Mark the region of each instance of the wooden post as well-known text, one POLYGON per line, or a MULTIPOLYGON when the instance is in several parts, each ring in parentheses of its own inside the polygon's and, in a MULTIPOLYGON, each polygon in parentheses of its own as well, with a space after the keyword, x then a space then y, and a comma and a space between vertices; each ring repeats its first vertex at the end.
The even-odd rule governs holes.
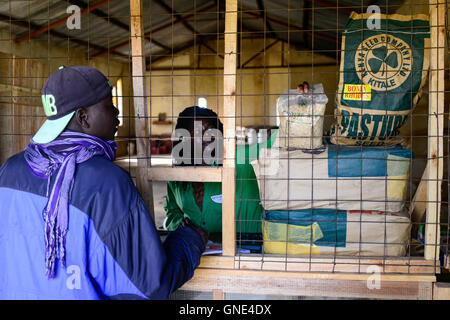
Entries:
POLYGON ((226 0, 225 24, 224 81, 224 126, 224 156, 222 178, 222 192, 223 196, 222 209, 222 234, 223 256, 235 256, 235 239, 236 235, 235 220, 235 164, 236 152, 235 135, 236 95, 237 49, 237 0, 226 0))
POLYGON ((429 4, 430 16, 430 65, 429 88, 428 138, 428 174, 427 197, 426 229, 425 242, 425 250, 424 255, 426 260, 439 260, 440 226, 441 189, 443 173, 443 140, 444 118, 444 74, 445 22, 445 3, 441 0, 430 0, 429 4))
POLYGON ((220 290, 213 290, 213 300, 225 300, 225 295, 224 291, 219 289, 220 290))
POLYGON ((154 211, 152 185, 147 176, 149 172, 147 168, 151 165, 149 141, 150 135, 150 127, 148 123, 148 114, 146 96, 146 81, 145 74, 146 70, 144 50, 143 10, 141 0, 130 0, 130 27, 131 37, 132 59, 132 72, 133 96, 135 116, 135 125, 138 167, 136 173, 136 181, 137 187, 147 205, 147 206, 154 220, 154 211))
POLYGON ((205 167, 201 168, 197 167, 181 167, 171 168, 159 167, 156 167, 148 169, 148 179, 152 181, 179 181, 202 182, 222 182, 222 168, 218 167, 205 167))
POLYGON ((433 300, 450 300, 450 284, 448 283, 439 283, 439 282, 433 284, 433 300))

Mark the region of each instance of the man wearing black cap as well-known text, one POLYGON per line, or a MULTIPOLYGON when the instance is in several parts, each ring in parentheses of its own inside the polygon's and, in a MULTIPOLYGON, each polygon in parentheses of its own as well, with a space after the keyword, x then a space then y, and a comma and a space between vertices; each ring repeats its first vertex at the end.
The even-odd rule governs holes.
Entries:
POLYGON ((192 277, 195 269, 198 265, 207 240, 207 232, 186 220, 161 243, 154 224, 144 202, 127 172, 112 163, 117 149, 114 139, 118 124, 118 111, 112 103, 111 86, 106 77, 96 69, 83 66, 61 67, 49 77, 42 90, 42 100, 47 120, 32 138, 25 151, 11 157, 0 169, 0 258, 0 299, 135 299, 168 299, 171 293, 192 277))

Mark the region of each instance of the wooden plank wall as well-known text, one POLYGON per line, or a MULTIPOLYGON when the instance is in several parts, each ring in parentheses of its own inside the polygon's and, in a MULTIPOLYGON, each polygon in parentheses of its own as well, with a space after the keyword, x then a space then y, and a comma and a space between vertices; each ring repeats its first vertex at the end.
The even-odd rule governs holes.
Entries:
POLYGON ((119 128, 119 135, 126 135, 135 124, 127 119, 130 112, 128 106, 133 100, 129 93, 130 89, 128 75, 128 67, 119 63, 100 58, 88 62, 81 52, 79 57, 67 56, 67 61, 57 61, 45 56, 46 52, 42 52, 42 48, 28 53, 23 50, 18 50, 20 56, 9 52, 0 44, 0 69, 3 73, 0 77, 0 166, 13 154, 23 151, 32 136, 40 127, 45 120, 41 97, 41 90, 49 76, 60 64, 73 65, 89 65, 100 70, 108 77, 113 86, 119 77, 123 78, 124 111, 124 126, 119 128))
POLYGON ((48 76, 48 64, 38 60, 13 56, 14 55, 0 53, 0 67, 4 76, 0 77, 0 165, 10 156, 23 150, 28 143, 33 133, 36 132, 45 119, 45 115, 42 107, 40 91, 48 76))

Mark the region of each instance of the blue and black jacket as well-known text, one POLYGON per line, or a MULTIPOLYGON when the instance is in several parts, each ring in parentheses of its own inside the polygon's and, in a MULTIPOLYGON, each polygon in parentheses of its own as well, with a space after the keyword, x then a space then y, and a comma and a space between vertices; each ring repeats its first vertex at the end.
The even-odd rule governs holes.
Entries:
POLYGON ((47 202, 47 180, 34 176, 28 168, 22 152, 8 159, 0 170, 0 299, 149 299, 168 299, 171 293, 192 277, 195 269, 199 265, 204 246, 201 236, 190 227, 181 227, 170 234, 162 245, 149 211, 127 172, 111 162, 99 156, 77 165, 69 209, 69 224, 66 239, 66 265, 62 268, 58 259, 55 279, 48 279, 45 273, 44 223, 42 211, 47 202))

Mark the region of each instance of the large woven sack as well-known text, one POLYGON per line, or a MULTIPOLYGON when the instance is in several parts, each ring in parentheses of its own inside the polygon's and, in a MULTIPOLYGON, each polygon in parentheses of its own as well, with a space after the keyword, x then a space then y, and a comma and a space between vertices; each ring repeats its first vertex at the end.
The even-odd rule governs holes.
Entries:
POLYGON ((398 147, 366 147, 327 145, 321 150, 290 150, 274 147, 260 150, 259 159, 251 162, 258 182, 261 204, 265 210, 295 210, 313 208, 319 208, 349 210, 373 210, 391 212, 398 212, 402 210, 408 195, 408 189, 410 166, 413 155, 411 151, 398 147))
POLYGON ((335 116, 336 122, 331 130, 331 142, 335 144, 372 146, 391 145, 402 143, 403 139, 400 135, 400 129, 405 123, 420 98, 422 89, 426 81, 429 65, 429 57, 430 37, 428 16, 424 15, 405 16, 396 14, 390 15, 380 15, 381 29, 371 29, 367 28, 367 22, 372 16, 366 13, 360 14, 353 12, 350 17, 343 33, 340 69, 340 75, 335 104, 335 116))

